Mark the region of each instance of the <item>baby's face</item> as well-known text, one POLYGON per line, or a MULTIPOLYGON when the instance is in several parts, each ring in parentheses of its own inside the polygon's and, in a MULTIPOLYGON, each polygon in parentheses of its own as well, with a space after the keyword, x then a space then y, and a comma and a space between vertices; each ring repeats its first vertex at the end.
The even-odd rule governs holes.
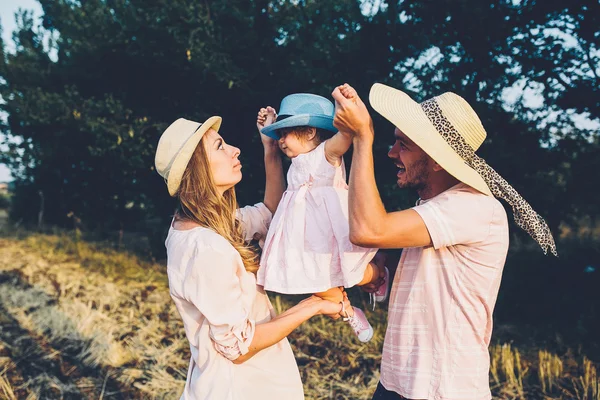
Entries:
POLYGON ((284 133, 281 137, 278 142, 280 148, 285 155, 290 158, 294 158, 300 154, 306 153, 312 150, 312 147, 308 141, 304 140, 292 131, 288 133, 284 133))

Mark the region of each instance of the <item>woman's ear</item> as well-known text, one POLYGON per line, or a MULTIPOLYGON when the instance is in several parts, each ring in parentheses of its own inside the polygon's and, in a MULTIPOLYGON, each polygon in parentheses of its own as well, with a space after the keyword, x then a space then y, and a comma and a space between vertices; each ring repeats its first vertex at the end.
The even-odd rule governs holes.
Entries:
POLYGON ((308 141, 310 141, 314 140, 317 134, 317 129, 314 127, 308 127, 310 128, 310 132, 308 136, 307 137, 308 141))

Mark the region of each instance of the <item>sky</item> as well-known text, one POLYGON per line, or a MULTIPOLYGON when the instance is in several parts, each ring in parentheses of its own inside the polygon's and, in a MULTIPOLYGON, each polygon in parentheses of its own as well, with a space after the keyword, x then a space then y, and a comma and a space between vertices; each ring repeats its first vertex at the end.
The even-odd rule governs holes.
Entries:
MULTIPOLYGON (((2 28, 2 38, 9 51, 13 50, 12 34, 16 27, 14 13, 20 8, 34 10, 34 16, 41 16, 42 12, 40 5, 36 0, 0 0, 0 21, 2 28)), ((12 177, 8 169, 4 164, 0 164, 0 182, 12 181, 12 177)), ((1 120, 5 118, 5 115, 0 115, 1 120)))
POLYGON ((19 8, 34 10, 34 15, 39 16, 43 13, 42 12, 40 5, 36 0, 2 0, 0 3, 0 19, 2 26, 2 37, 5 43, 12 49, 12 32, 15 30, 16 26, 14 14, 19 8))

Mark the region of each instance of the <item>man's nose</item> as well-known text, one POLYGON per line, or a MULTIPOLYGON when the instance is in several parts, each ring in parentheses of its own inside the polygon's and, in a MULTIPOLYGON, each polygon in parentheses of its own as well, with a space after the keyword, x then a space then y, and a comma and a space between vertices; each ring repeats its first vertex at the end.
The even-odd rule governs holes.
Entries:
POLYGON ((397 158, 398 150, 398 146, 394 144, 389 147, 388 156, 388 157, 393 159, 397 158))

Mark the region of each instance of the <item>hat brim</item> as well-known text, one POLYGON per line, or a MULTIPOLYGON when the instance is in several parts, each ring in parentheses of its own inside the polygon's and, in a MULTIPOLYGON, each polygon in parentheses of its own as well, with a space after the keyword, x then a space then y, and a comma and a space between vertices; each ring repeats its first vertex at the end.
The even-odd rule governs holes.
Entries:
POLYGON ((487 195, 492 196, 490 189, 479 173, 469 166, 461 156, 457 154, 438 132, 425 113, 420 105, 409 97, 406 93, 382 84, 377 83, 372 86, 369 96, 369 102, 375 110, 399 129, 419 147, 424 151, 446 171, 460 181, 487 195))
POLYGON ((319 115, 303 114, 291 116, 267 126, 262 129, 261 133, 266 135, 276 140, 279 140, 280 136, 277 132, 278 129, 301 126, 309 126, 323 129, 334 132, 338 131, 333 125, 333 117, 319 115))
POLYGON ((222 122, 222 118, 218 116, 209 117, 203 124, 198 124, 198 128, 188 140, 184 144, 172 163, 167 180, 167 185, 170 196, 175 196, 179 187, 186 168, 197 146, 204 135, 211 128, 218 132, 222 122))

